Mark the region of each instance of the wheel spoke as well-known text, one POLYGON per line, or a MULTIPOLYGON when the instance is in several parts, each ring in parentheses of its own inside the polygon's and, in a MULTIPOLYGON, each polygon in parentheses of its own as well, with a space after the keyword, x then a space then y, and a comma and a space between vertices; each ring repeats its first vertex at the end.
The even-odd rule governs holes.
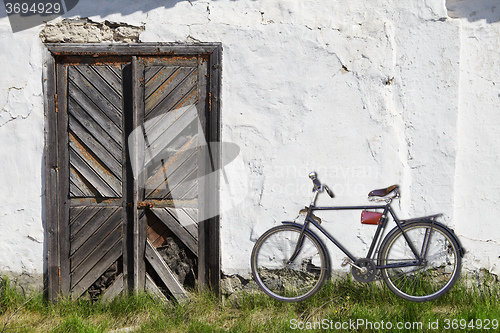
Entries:
MULTIPOLYGON (((434 225, 431 232, 431 223, 417 222, 405 226, 404 231, 413 244, 415 248, 422 248, 426 235, 430 234, 426 257, 420 266, 389 268, 382 269, 382 276, 390 289, 402 297, 414 301, 424 301, 436 298, 445 293, 454 283, 458 277, 461 264, 461 259, 458 253, 458 246, 447 230, 434 225)), ((389 235, 380 252, 379 263, 385 265, 415 261, 413 253, 401 231, 399 230, 389 235)))
POLYGON ((292 262, 288 262, 294 252, 302 229, 292 226, 280 226, 270 230, 258 240, 252 253, 252 269, 254 277, 257 283, 266 293, 275 298, 284 301, 297 301, 305 299, 313 295, 321 286, 328 274, 329 267, 326 254, 317 240, 309 234, 305 234, 301 248, 292 262))

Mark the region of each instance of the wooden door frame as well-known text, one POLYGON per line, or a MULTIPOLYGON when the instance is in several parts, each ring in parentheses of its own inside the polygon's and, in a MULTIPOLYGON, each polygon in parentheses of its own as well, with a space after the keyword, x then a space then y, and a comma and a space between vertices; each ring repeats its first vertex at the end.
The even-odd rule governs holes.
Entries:
MULTIPOLYGON (((65 78, 57 78, 56 65, 58 57, 71 56, 105 57, 116 56, 187 56, 198 55, 204 57, 208 63, 208 76, 206 113, 210 118, 206 133, 206 141, 220 143, 221 131, 220 117, 221 67, 222 47, 220 43, 181 44, 165 43, 101 44, 47 43, 44 58, 43 79, 45 118, 45 129, 44 170, 42 175, 44 191, 44 215, 45 225, 47 266, 44 279, 48 298, 55 301, 59 295, 69 292, 62 277, 70 272, 65 271, 66 264, 61 262, 61 254, 68 250, 68 239, 67 215, 65 207, 66 198, 60 193, 61 186, 68 176, 64 168, 59 168, 60 161, 64 156, 66 147, 59 140, 62 122, 68 121, 64 113, 58 114, 58 108, 65 108, 57 98, 57 84, 64 84, 65 78)), ((199 247, 198 280, 201 288, 209 287, 218 294, 220 287, 220 246, 219 217, 218 215, 199 223, 199 247)), ((200 199, 201 204, 218 211, 219 203, 219 176, 215 177, 208 177, 212 183, 206 185, 207 190, 200 199)), ((220 144, 211 148, 212 156, 207 161, 214 170, 219 170, 221 163, 220 144)), ((128 289, 133 289, 129 284, 128 289)))

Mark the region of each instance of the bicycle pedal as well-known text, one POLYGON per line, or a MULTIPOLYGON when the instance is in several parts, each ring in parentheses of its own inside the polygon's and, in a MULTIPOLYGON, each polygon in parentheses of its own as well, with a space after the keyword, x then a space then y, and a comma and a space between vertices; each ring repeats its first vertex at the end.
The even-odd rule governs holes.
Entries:
POLYGON ((347 265, 351 263, 351 259, 346 257, 341 264, 341 267, 345 267, 347 265))

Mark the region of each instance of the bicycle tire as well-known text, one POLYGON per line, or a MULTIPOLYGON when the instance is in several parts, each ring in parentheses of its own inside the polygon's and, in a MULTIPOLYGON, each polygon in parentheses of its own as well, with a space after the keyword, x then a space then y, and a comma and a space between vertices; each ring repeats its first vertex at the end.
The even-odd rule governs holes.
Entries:
MULTIPOLYGON (((380 269, 382 276, 389 289, 397 295, 409 301, 420 302, 433 300, 440 297, 450 290, 459 278, 461 267, 460 247, 451 231, 442 225, 436 224, 432 226, 431 222, 414 222, 404 224, 402 228, 414 245, 417 251, 421 251, 426 230, 432 230, 424 265, 416 266, 380 269)), ((402 230, 396 227, 387 236, 382 243, 378 258, 378 264, 382 266, 387 264, 415 260, 415 257, 403 235, 402 230)))
POLYGON ((251 260, 252 275, 258 286, 268 295, 278 300, 286 302, 297 302, 305 300, 313 295, 320 289, 330 272, 329 257, 323 245, 313 233, 307 230, 305 231, 303 244, 299 253, 293 262, 287 263, 294 251, 302 229, 298 226, 292 225, 282 225, 270 229, 258 239, 252 251, 251 260))

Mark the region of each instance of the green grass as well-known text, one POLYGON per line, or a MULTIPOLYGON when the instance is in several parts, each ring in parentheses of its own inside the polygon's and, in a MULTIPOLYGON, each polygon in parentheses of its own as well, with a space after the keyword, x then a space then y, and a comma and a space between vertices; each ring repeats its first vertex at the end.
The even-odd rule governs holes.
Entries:
POLYGON ((46 301, 40 292, 25 296, 6 279, 0 281, 0 332, 31 332, 58 333, 83 332, 88 333, 105 332, 132 327, 134 332, 298 332, 302 328, 308 332, 381 332, 447 332, 462 331, 473 332, 477 331, 492 332, 497 331, 500 318, 500 285, 492 275, 468 285, 462 281, 440 299, 424 303, 412 303, 399 298, 379 283, 361 284, 346 278, 329 282, 312 299, 299 303, 284 303, 274 300, 259 292, 242 294, 236 303, 222 300, 207 292, 196 293, 189 301, 181 304, 173 303, 165 304, 145 294, 134 295, 118 298, 109 303, 78 300, 60 299, 56 304, 46 301), (489 330, 484 328, 489 319, 489 330), (404 326, 398 330, 398 323, 404 326), (480 322, 483 328, 477 330, 480 322))

